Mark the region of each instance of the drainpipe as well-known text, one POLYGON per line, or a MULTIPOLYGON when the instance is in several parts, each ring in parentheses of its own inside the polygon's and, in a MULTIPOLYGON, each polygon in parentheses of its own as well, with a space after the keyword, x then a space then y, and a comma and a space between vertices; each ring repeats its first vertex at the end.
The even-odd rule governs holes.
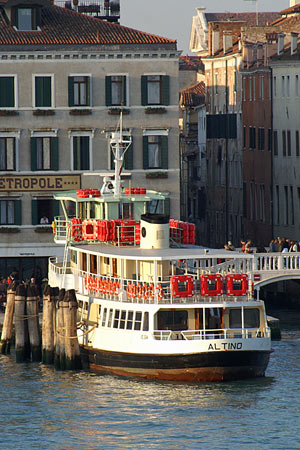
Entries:
POLYGON ((226 125, 225 148, 225 229, 226 243, 229 239, 228 226, 228 199, 229 195, 228 178, 228 137, 229 129, 228 106, 228 62, 226 58, 225 63, 225 103, 226 125))

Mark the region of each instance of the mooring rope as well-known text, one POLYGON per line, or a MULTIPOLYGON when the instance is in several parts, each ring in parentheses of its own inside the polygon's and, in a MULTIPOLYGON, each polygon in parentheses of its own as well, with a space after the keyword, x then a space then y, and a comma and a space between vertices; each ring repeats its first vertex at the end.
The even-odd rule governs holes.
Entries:
POLYGON ((55 331, 61 337, 67 338, 70 339, 75 339, 80 338, 86 335, 92 331, 96 328, 97 328, 97 324, 96 324, 89 330, 88 330, 79 336, 65 336, 65 334, 61 334, 60 331, 61 330, 66 330, 72 328, 73 330, 73 327, 61 327, 55 331))

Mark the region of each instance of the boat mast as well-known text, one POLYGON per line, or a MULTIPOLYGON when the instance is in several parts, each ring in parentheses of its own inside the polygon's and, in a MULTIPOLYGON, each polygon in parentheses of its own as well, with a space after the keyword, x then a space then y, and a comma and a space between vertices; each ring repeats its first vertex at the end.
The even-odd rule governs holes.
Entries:
POLYGON ((113 183, 114 187, 114 197, 120 196, 121 190, 121 175, 125 154, 132 142, 131 136, 123 137, 123 115, 121 110, 120 117, 120 127, 118 132, 112 133, 112 136, 110 144, 114 156, 115 170, 115 178, 113 183))

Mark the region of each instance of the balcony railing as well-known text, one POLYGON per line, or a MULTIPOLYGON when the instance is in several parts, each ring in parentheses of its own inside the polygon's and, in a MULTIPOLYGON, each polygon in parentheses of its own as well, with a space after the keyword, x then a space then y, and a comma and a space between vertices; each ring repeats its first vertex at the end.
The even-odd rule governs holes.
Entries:
POLYGON ((109 1, 105 0, 92 0, 88 1, 82 0, 71 0, 73 1, 65 0, 55 0, 54 3, 58 6, 85 14, 98 17, 104 19, 108 21, 116 22, 120 17, 120 0, 113 0, 109 1))

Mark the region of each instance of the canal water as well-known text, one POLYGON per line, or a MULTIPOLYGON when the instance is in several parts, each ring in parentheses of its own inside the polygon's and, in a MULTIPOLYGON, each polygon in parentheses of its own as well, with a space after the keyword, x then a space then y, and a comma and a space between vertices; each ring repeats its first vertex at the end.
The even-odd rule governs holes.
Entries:
POLYGON ((213 450, 242 449, 253 450, 300 449, 300 320, 284 328, 281 341, 273 342, 274 351, 265 378, 235 382, 191 385, 151 382, 123 379, 107 375, 103 376, 85 372, 56 372, 53 368, 38 364, 16 364, 13 356, 0 356, 0 449, 30 449, 87 450, 92 449, 169 450, 198 449, 213 450))

